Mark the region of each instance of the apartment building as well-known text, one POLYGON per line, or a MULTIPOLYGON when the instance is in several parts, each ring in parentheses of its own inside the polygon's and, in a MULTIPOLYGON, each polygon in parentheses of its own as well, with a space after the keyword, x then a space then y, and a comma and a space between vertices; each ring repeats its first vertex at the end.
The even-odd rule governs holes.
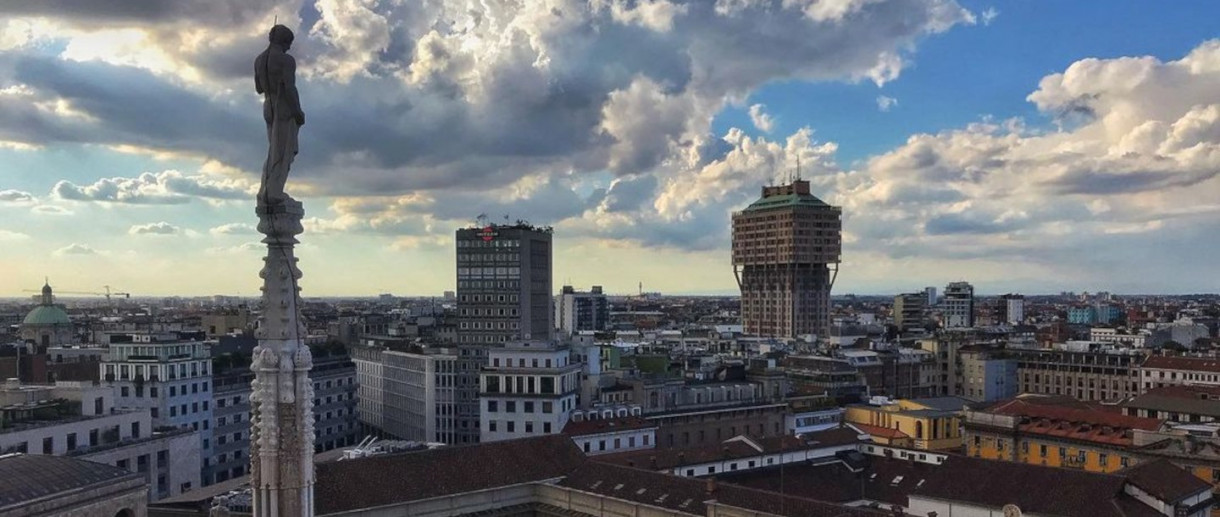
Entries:
POLYGON ((577 397, 580 390, 581 365, 572 361, 568 347, 536 342, 515 344, 489 350, 489 364, 482 369, 479 401, 481 406, 481 442, 485 442, 559 433, 568 422, 569 413, 577 408, 577 397))

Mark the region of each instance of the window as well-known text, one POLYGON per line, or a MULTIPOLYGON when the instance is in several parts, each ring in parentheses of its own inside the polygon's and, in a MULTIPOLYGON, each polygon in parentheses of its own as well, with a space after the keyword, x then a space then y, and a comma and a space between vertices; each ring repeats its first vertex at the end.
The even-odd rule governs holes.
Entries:
POLYGON ((511 432, 509 433, 515 432, 515 422, 513 421, 508 421, 506 426, 507 428, 507 432, 511 432))
POLYGON ((70 452, 77 448, 77 433, 69 433, 67 436, 67 448, 70 452))
POLYGON ((130 392, 128 387, 123 385, 120 389, 121 395, 121 397, 128 397, 130 396, 130 392))
POLYGON ((498 401, 494 400, 489 400, 487 404, 487 412, 498 412, 498 401))
POLYGON ((533 422, 531 421, 527 421, 524 423, 525 429, 525 433, 530 434, 534 433, 534 429, 533 422))
POLYGON ((552 424, 549 422, 544 422, 543 425, 543 432, 546 434, 550 434, 552 431, 552 424))
POLYGON ((506 409, 506 412, 513 413, 517 412, 516 411, 516 401, 506 401, 505 405, 506 409))
POLYGON ((53 437, 46 437, 43 441, 43 454, 49 455, 54 453, 54 441, 53 437))
POLYGON ((524 407, 524 412, 527 413, 534 413, 534 402, 532 401, 527 401, 523 403, 524 407))
POLYGON ((488 423, 488 430, 491 432, 496 432, 497 430, 497 422, 494 420, 490 420, 488 423))
POLYGON ((542 404, 542 412, 545 414, 549 414, 553 412, 553 402, 545 401, 542 404))

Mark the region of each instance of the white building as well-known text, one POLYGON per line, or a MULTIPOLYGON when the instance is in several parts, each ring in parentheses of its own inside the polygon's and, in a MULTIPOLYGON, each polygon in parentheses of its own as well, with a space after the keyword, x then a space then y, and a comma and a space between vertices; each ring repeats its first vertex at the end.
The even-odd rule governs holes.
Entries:
POLYGON ((1005 322, 1009 324, 1015 325, 1023 323, 1024 319, 1024 296, 1017 294, 1009 294, 1004 296, 1000 299, 1004 305, 1005 315, 1005 322))
POLYGON ((212 408, 210 343, 198 341, 179 341, 176 334, 143 333, 131 335, 131 342, 111 343, 108 354, 100 366, 103 384, 115 389, 115 408, 146 409, 150 412, 153 426, 187 428, 198 431, 202 457, 207 458, 212 455, 212 408))
POLYGON ((23 385, 11 380, 0 389, 0 420, 6 424, 0 430, 0 453, 18 453, 69 456, 114 466, 144 475, 150 487, 148 495, 153 502, 200 486, 200 457, 198 432, 186 429, 163 432, 156 431, 148 410, 115 410, 112 389, 89 382, 59 382, 54 385, 23 385))
POLYGON ((457 443, 456 387, 457 355, 448 349, 435 349, 420 353, 410 353, 386 350, 382 355, 384 377, 383 390, 384 431, 397 438, 423 442, 457 443))
POLYGON ((576 291, 572 286, 564 286, 560 294, 555 301, 556 316, 555 320, 561 336, 570 336, 581 331, 598 331, 607 329, 609 317, 609 303, 600 286, 592 286, 591 290, 587 292, 576 291))
POLYGON ((526 343, 489 350, 489 365, 484 367, 480 376, 481 432, 480 441, 485 442, 559 433, 567 423, 570 412, 575 409, 580 385, 581 366, 571 360, 569 349, 544 343, 526 343))
POLYGON ((1105 343, 1130 346, 1136 348, 1144 348, 1148 333, 1141 331, 1129 331, 1125 329, 1120 329, 1105 327, 1094 327, 1090 329, 1090 341, 1098 343, 1105 343))
POLYGON ((382 361, 383 348, 375 346, 352 346, 349 351, 356 366, 357 386, 357 417, 366 433, 372 431, 378 431, 384 428, 384 372, 382 361))
POLYGON ((947 285, 941 303, 941 309, 945 328, 974 327, 974 319, 973 287, 968 282, 952 282, 947 285))
POLYGON ((642 417, 642 409, 638 406, 632 407, 606 407, 572 411, 571 419, 563 428, 563 433, 569 436, 587 455, 596 455, 652 449, 656 447, 656 436, 657 424, 642 417))

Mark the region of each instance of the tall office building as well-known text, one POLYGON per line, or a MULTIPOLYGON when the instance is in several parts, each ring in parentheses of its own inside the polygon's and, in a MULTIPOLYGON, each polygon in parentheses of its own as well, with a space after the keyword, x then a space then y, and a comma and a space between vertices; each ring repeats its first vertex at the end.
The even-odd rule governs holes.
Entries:
POLYGON ((552 239, 551 230, 526 224, 506 225, 488 224, 456 230, 458 332, 459 343, 496 344, 527 340, 549 340, 554 327, 551 305, 552 239))
POLYGON ((894 300, 892 314, 895 325, 902 333, 924 328, 927 297, 926 293, 906 293, 897 295, 894 300))
POLYGON ((762 197, 732 217, 734 270, 741 292, 741 312, 745 332, 752 335, 791 338, 807 334, 827 335, 829 327, 830 294, 841 257, 841 209, 827 204, 811 194, 808 181, 797 180, 787 185, 762 187, 762 197))
POLYGON ((598 331, 606 329, 609 318, 609 304, 601 286, 592 286, 591 291, 587 292, 576 291, 572 286, 564 286, 556 300, 556 322, 561 333, 565 338, 581 331, 598 331))
POLYGON ((924 288, 924 292, 926 296, 926 304, 928 308, 933 307, 937 304, 938 300, 937 291, 936 287, 930 286, 924 288))
POLYGON ((968 282, 952 282, 947 285, 941 303, 945 327, 950 328, 974 327, 974 312, 973 287, 968 282))
POLYGON ((1024 322, 1024 296, 1017 294, 1007 294, 1001 297, 1002 306, 1004 311, 1004 322, 1015 325, 1024 322))

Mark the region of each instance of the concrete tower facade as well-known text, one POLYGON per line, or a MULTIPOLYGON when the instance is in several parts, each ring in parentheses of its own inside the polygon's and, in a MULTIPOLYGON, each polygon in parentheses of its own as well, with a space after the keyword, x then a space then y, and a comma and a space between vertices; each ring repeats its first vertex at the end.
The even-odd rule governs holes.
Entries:
POLYGON ((299 516, 310 517, 314 515, 314 444, 313 385, 308 375, 313 363, 309 348, 304 343, 306 332, 299 310, 300 299, 297 281, 302 275, 294 255, 295 236, 303 232, 301 222, 304 212, 299 202, 289 200, 282 204, 259 207, 256 211, 260 219, 258 230, 266 236, 262 241, 269 249, 259 276, 264 280, 262 299, 263 310, 256 333, 259 343, 253 353, 251 368, 255 374, 251 396, 251 482, 255 517, 299 516))
POLYGON ((741 294, 741 309, 744 331, 749 335, 791 338, 811 334, 821 336, 827 335, 829 327, 830 292, 841 260, 841 209, 827 204, 811 194, 808 181, 797 180, 787 185, 762 187, 762 197, 741 211, 733 214, 732 259, 741 294))
POLYGON ((551 308, 552 270, 552 230, 522 223, 511 225, 484 224, 457 230, 456 243, 459 343, 501 346, 514 341, 548 341, 554 328, 553 313, 551 308))

